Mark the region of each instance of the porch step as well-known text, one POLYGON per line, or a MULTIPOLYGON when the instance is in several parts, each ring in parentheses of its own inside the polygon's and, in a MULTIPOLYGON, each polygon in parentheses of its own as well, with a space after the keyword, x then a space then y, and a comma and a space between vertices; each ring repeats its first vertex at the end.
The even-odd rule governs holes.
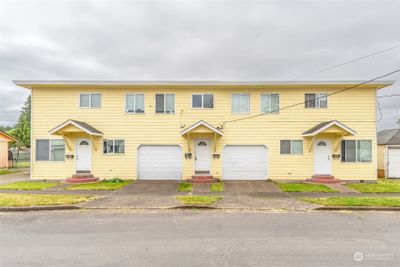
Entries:
POLYGON ((70 177, 66 178, 66 182, 69 183, 88 183, 95 182, 99 181, 99 178, 95 177, 94 176, 93 174, 89 173, 76 173, 70 177))
POLYGON ((314 175, 310 178, 312 179, 308 179, 305 181, 309 183, 322 184, 338 184, 342 182, 340 179, 334 178, 334 176, 330 175, 314 175))
POLYGON ((212 177, 214 176, 208 174, 206 175, 200 175, 196 174, 198 175, 192 175, 192 179, 189 179, 188 182, 191 183, 210 183, 215 182, 218 180, 212 177))

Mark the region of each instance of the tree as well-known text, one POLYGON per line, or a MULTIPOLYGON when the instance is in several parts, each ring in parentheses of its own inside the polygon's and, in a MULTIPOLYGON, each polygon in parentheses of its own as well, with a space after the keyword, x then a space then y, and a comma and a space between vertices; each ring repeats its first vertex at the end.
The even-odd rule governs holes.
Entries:
POLYGON ((400 119, 398 119, 397 123, 400 127, 400 119))
POLYGON ((0 126, 0 131, 6 132, 12 129, 12 127, 11 126, 1 125, 0 126))
POLYGON ((29 148, 30 146, 30 141, 31 109, 31 96, 29 95, 22 108, 19 119, 16 125, 10 130, 6 132, 18 140, 15 144, 18 148, 22 147, 26 147, 29 148))

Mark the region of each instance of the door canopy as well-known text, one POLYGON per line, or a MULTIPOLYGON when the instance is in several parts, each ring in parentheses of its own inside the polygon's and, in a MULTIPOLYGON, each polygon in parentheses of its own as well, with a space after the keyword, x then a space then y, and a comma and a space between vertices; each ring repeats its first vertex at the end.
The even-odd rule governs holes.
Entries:
POLYGON ((71 120, 66 121, 49 131, 51 133, 49 134, 58 135, 62 135, 62 136, 70 134, 78 133, 84 133, 85 135, 92 136, 103 136, 103 133, 95 128, 84 122, 79 121, 70 119, 71 120))
POLYGON ((223 132, 219 129, 206 122, 202 120, 198 121, 198 122, 187 128, 181 132, 181 136, 184 136, 193 133, 210 133, 215 134, 221 136, 223 136, 223 132))
POLYGON ((314 137, 319 134, 324 133, 328 133, 335 134, 343 136, 356 135, 356 132, 347 126, 340 122, 336 120, 330 120, 332 121, 323 122, 306 131, 303 133, 303 137, 314 137))

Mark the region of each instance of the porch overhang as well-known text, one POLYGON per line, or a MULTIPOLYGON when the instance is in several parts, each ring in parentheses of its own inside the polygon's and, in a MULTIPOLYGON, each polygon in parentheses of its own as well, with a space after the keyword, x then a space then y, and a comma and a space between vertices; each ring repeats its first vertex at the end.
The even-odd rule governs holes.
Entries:
POLYGON ((49 133, 53 135, 63 135, 75 133, 84 133, 90 136, 103 136, 103 133, 95 128, 84 122, 79 121, 70 119, 50 130, 49 133))
POLYGON ((223 136, 223 132, 217 128, 206 122, 202 120, 199 121, 181 132, 181 136, 186 136, 192 133, 208 133, 215 134, 219 136, 223 136))
POLYGON ((343 136, 355 135, 358 134, 354 130, 342 123, 336 120, 330 120, 332 121, 323 122, 315 126, 308 130, 303 133, 303 137, 314 137, 318 135, 323 133, 326 134, 333 134, 343 136))

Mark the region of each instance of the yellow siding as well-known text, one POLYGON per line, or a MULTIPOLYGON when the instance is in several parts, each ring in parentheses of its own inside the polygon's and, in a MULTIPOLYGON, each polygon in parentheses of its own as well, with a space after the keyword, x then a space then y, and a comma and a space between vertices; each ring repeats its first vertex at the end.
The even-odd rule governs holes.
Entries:
MULTIPOLYGON (((249 93, 251 97, 251 116, 260 112, 260 93, 280 93, 280 108, 304 101, 304 93, 322 92, 329 93, 338 90, 339 86, 302 86, 250 86, 246 85, 228 86, 183 86, 156 86, 87 86, 76 88, 72 87, 64 88, 58 86, 32 89, 32 150, 35 151, 35 140, 42 138, 63 138, 59 136, 51 136, 48 131, 69 119, 83 121, 103 132, 105 139, 125 139, 125 155, 102 155, 102 138, 94 138, 96 150, 92 152, 92 173, 101 178, 109 178, 117 175, 128 179, 136 179, 136 154, 139 144, 176 144, 181 146, 184 152, 188 152, 188 144, 186 139, 180 135, 182 125, 188 127, 202 119, 216 127, 224 121, 243 117, 248 115, 235 115, 231 113, 231 93, 249 93), (175 93, 175 114, 155 114, 155 93, 175 93), (145 93, 145 114, 125 114, 125 96, 129 93, 145 93), (79 94, 84 92, 102 93, 102 106, 97 109, 79 109, 79 94), (214 109, 191 109, 191 97, 192 93, 214 93, 214 109)), ((303 104, 282 111, 278 114, 261 116, 253 119, 226 124, 223 130, 224 136, 217 138, 217 153, 221 153, 221 159, 211 159, 211 174, 218 178, 222 177, 223 146, 234 144, 263 144, 267 146, 269 154, 268 171, 270 179, 307 179, 313 174, 313 149, 309 150, 311 138, 304 139, 304 155, 280 155, 280 139, 303 139, 302 133, 321 122, 335 119, 343 123, 357 132, 356 137, 344 137, 350 139, 371 139, 373 160, 369 163, 343 163, 338 160, 332 160, 332 171, 334 176, 341 179, 355 179, 372 180, 376 179, 376 139, 375 116, 375 87, 357 88, 329 97, 327 109, 305 109, 303 104)), ((75 161, 66 159, 65 162, 40 162, 32 160, 32 179, 63 179, 75 172, 75 161)), ((183 178, 188 179, 193 173, 193 159, 184 159, 183 154, 183 178)), ((338 147, 340 152, 339 141, 330 134, 332 151, 338 147)), ((208 137, 214 143, 213 134, 197 133, 190 138, 208 137)), ((66 154, 74 154, 75 139, 71 138, 71 151, 66 147, 66 154)), ((213 144, 210 149, 214 149, 213 144)))
POLYGON ((384 170, 385 168, 385 146, 383 145, 378 145, 377 148, 377 156, 378 170, 384 170))

